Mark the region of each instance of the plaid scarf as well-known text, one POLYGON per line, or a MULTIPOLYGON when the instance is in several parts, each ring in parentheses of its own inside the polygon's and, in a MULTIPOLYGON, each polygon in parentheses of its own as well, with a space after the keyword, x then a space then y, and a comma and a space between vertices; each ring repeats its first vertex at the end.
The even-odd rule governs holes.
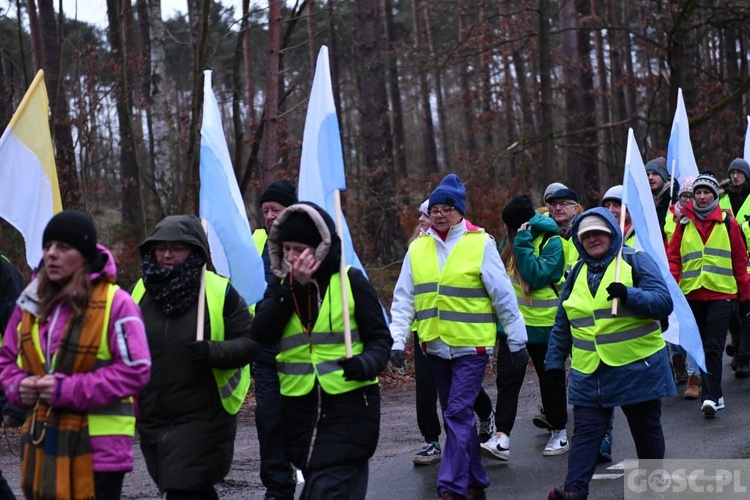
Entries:
MULTIPOLYGON (((22 489, 27 498, 42 499, 91 500, 95 499, 94 476, 90 445, 87 413, 70 411, 54 408, 39 400, 25 423, 22 436, 23 454, 21 470, 22 489)), ((56 355, 54 371, 68 375, 89 372, 93 369, 104 326, 107 297, 110 281, 101 280, 97 283, 92 291, 83 321, 72 321, 68 324, 56 355)), ((44 376, 46 372, 34 343, 32 328, 37 319, 27 312, 23 312, 20 335, 20 352, 23 369, 37 376, 44 376)))

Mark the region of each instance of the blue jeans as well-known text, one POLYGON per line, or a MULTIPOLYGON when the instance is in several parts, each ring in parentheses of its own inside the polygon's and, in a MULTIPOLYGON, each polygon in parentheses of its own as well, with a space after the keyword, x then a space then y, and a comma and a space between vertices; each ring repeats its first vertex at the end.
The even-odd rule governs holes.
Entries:
POLYGON ((473 407, 482 386, 488 356, 477 354, 451 359, 445 359, 432 355, 427 355, 435 381, 442 410, 446 437, 437 479, 438 495, 447 492, 463 497, 467 496, 469 488, 483 489, 489 486, 489 480, 481 462, 480 447, 474 416, 473 407))
MULTIPOLYGON (((584 498, 588 496, 589 484, 597 464, 597 457, 603 437, 607 431, 614 408, 574 406, 574 434, 568 459, 568 467, 565 486, 574 488, 584 498)), ((657 399, 621 407, 627 418, 629 427, 635 444, 638 459, 664 459, 665 443, 661 425, 661 400, 657 399)))
POLYGON ((275 356, 278 352, 277 348, 262 346, 260 356, 253 366, 254 388, 256 399, 256 425, 258 433, 260 458, 260 478, 267 491, 266 495, 284 499, 293 499, 295 494, 296 480, 292 467, 284 453, 283 433, 281 427, 280 386, 275 361, 275 356))

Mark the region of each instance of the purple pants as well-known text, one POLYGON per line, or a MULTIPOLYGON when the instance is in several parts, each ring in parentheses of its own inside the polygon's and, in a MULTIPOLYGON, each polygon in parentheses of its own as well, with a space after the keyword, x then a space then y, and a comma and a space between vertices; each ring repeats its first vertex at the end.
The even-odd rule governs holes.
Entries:
POLYGON ((473 406, 482 385, 488 356, 477 354, 464 356, 450 360, 431 355, 428 356, 435 382, 442 410, 446 437, 437 482, 438 494, 448 492, 466 498, 469 488, 484 489, 490 484, 481 462, 480 447, 475 423, 473 406))

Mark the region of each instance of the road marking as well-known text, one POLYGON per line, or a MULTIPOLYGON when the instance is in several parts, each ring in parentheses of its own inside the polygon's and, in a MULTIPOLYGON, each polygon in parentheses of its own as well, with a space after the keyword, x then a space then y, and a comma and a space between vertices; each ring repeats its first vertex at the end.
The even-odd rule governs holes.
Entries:
POLYGON ((594 480, 598 480, 617 479, 621 478, 625 475, 622 473, 612 474, 608 474, 604 473, 606 474, 594 474, 592 478, 594 480))
POLYGON ((621 461, 617 463, 608 467, 607 469, 610 470, 624 470, 625 468, 624 466, 625 462, 623 461, 621 461))

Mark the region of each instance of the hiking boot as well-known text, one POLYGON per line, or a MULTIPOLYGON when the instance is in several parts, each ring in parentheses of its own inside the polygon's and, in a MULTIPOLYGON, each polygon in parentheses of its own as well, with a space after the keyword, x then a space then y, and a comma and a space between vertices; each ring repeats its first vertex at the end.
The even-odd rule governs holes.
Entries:
POLYGON ((481 444, 488 441, 495 432, 495 414, 492 410, 489 416, 486 420, 479 420, 478 429, 478 437, 481 444))
POLYGON ((570 448, 570 444, 567 438, 566 429, 560 430, 552 430, 550 439, 549 440, 543 451, 543 456, 556 456, 564 454, 568 452, 570 448))
POLYGON ((442 451, 439 442, 429 442, 424 444, 422 449, 413 457, 413 463, 416 465, 429 465, 437 463, 441 461, 442 451))
POLYGON ((701 381, 701 377, 699 375, 691 374, 688 379, 687 387, 684 393, 684 398, 692 400, 700 398, 701 381))
POLYGON ((580 500, 585 498, 579 494, 578 491, 571 487, 559 487, 551 490, 548 495, 548 500, 580 500))
POLYGON ((677 384, 681 384, 685 383, 688 379, 687 366, 685 358, 683 355, 678 353, 672 356, 672 363, 673 373, 674 379, 677 384))
POLYGON ((718 405, 714 401, 708 400, 704 400, 701 409, 704 416, 708 418, 714 417, 718 409, 718 405))
POLYGON ((448 491, 443 491, 443 492, 439 494, 439 500, 458 500, 459 497, 448 491))
POLYGON ((536 427, 550 431, 553 429, 546 417, 543 406, 538 406, 539 413, 534 416, 532 422, 536 427))
POLYGON ((497 433, 490 438, 487 442, 480 444, 481 448, 481 454, 489 458, 502 461, 509 461, 509 436, 503 433, 497 433))
POLYGON ((612 437, 611 433, 607 432, 602 440, 599 451, 597 457, 597 461, 600 463, 607 463, 612 461, 612 437))
POLYGON ((481 488, 475 487, 470 486, 468 489, 466 498, 469 500, 486 500, 487 499, 485 488, 481 488))
POLYGON ((735 377, 741 379, 750 377, 750 358, 746 355, 739 355, 736 357, 737 361, 737 369, 735 372, 735 377))

